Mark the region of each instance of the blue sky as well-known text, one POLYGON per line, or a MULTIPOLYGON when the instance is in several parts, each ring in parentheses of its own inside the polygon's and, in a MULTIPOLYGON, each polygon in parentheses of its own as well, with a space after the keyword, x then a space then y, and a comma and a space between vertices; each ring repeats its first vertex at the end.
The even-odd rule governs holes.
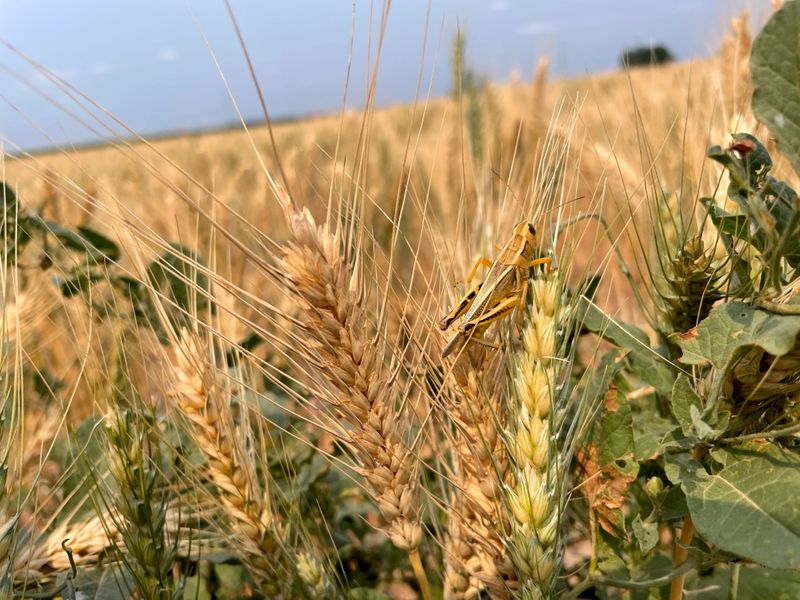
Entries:
MULTIPOLYGON (((220 126, 235 122, 237 118, 203 36, 214 54, 246 118, 257 119, 261 112, 223 0, 1 0, 0 5, 0 41, 7 42, 76 87, 141 134, 154 134, 220 126)), ((639 44, 664 43, 681 59, 708 55, 717 47, 729 18, 747 5, 759 21, 765 14, 770 0, 528 0, 395 0, 391 7, 380 66, 377 99, 379 105, 413 100, 422 64, 424 92, 430 85, 433 95, 446 94, 450 86, 449 51, 457 26, 466 31, 468 62, 483 75, 497 81, 507 80, 515 69, 528 79, 540 55, 549 54, 554 76, 571 76, 614 68, 622 48, 639 44), (429 13, 427 39, 424 28, 429 13)), ((330 112, 341 107, 352 38, 352 65, 348 104, 354 107, 363 105, 369 48, 374 56, 382 3, 359 0, 231 0, 274 118, 330 112)), ((45 75, 6 47, 0 45, 0 141, 7 151, 96 141, 98 136, 62 110, 77 108, 45 75)))

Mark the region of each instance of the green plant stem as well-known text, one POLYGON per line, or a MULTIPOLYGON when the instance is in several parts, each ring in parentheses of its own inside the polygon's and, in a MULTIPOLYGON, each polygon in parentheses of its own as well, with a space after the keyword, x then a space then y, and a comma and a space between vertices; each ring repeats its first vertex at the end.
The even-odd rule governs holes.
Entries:
POLYGON ((780 304, 767 300, 761 300, 756 303, 756 307, 781 315, 800 315, 800 305, 792 304, 780 304))
POLYGON ((800 423, 797 423, 783 428, 770 431, 742 435, 729 438, 724 438, 719 440, 720 443, 731 444, 758 439, 772 439, 791 435, 800 432, 800 423))
POLYGON ((409 559, 420 587, 420 592, 423 600, 431 600, 432 597, 429 582, 427 576, 422 564, 418 548, 415 548, 409 552, 409 559))
POLYGON ((597 571, 598 555, 598 546, 597 541, 598 533, 597 529, 598 527, 596 515, 594 510, 590 510, 589 513, 591 536, 591 554, 589 566, 589 577, 593 579, 597 571))
POLYGON ((693 559, 689 559, 676 569, 660 577, 647 580, 634 581, 630 580, 621 580, 599 576, 589 576, 574 587, 568 594, 563 597, 564 600, 576 600, 582 592, 591 587, 597 585, 608 587, 612 587, 635 590, 640 589, 646 589, 663 586, 673 582, 676 578, 684 576, 688 572, 695 568, 697 564, 693 559))
POLYGON ((729 600, 738 600, 738 593, 739 579, 741 567, 741 563, 737 563, 732 564, 731 572, 731 576, 729 590, 729 600))

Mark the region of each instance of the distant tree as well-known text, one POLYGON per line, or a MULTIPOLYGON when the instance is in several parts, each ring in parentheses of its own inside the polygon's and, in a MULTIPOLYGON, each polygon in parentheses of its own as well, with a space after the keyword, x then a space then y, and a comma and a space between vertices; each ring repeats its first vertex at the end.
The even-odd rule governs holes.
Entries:
POLYGON ((665 64, 673 61, 674 57, 670 50, 661 44, 654 46, 642 46, 626 49, 621 53, 619 61, 621 67, 625 68, 632 67, 665 64))

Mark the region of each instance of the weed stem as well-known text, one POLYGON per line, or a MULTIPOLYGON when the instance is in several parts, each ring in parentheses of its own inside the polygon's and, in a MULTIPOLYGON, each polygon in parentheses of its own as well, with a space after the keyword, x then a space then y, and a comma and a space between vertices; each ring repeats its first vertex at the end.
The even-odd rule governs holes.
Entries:
MULTIPOLYGON (((687 514, 684 518, 680 539, 675 549, 674 564, 677 569, 690 563, 686 561, 688 555, 689 545, 693 538, 695 532, 695 528, 690 514, 687 514)), ((692 569, 685 569, 687 570, 679 574, 676 578, 672 580, 670 591, 669 600, 681 600, 683 593, 683 588, 685 577, 685 573, 692 569)))

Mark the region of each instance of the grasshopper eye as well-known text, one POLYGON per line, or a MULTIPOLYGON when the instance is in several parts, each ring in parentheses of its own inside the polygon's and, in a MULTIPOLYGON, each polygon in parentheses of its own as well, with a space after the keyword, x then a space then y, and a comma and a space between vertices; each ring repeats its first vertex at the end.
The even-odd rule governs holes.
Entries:
POLYGON ((531 223, 528 223, 527 225, 528 231, 531 235, 535 236, 536 235, 536 231, 534 227, 531 223))

